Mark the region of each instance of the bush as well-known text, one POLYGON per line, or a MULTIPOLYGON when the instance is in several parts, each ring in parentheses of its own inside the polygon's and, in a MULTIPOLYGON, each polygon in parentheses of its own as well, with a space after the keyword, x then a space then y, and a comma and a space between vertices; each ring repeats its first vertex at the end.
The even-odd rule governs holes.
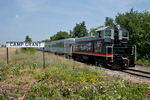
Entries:
POLYGON ((140 64, 144 65, 148 67, 150 67, 150 58, 144 57, 142 58, 137 60, 137 63, 140 64))
POLYGON ((21 51, 24 53, 35 54, 36 51, 35 48, 21 48, 21 51))

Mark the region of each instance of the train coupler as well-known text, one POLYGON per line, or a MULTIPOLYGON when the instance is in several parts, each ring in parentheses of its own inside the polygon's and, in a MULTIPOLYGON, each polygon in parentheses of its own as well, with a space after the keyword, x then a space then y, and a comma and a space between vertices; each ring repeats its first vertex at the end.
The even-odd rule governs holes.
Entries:
POLYGON ((129 67, 130 60, 128 58, 124 57, 122 57, 123 63, 124 68, 125 67, 129 67))

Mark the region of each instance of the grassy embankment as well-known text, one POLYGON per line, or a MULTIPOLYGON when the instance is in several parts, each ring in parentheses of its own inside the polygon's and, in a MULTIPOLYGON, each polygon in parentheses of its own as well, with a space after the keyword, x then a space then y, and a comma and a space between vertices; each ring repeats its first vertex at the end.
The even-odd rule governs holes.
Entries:
POLYGON ((136 62, 138 64, 145 65, 143 66, 150 67, 150 57, 148 56, 144 56, 146 57, 136 57, 138 58, 136 62))
POLYGON ((98 70, 87 65, 81 64, 77 62, 70 59, 66 59, 62 57, 51 54, 46 53, 46 67, 44 70, 42 67, 42 54, 41 52, 37 52, 33 55, 29 54, 23 54, 18 51, 15 53, 11 53, 10 58, 10 62, 7 66, 5 59, 5 55, 0 55, 0 89, 1 87, 5 91, 0 95, 0 99, 6 99, 8 93, 12 93, 24 95, 26 100, 27 99, 43 99, 65 99, 82 100, 87 99, 94 100, 92 99, 98 100, 96 99, 104 100, 102 99, 113 100, 121 100, 119 99, 128 100, 142 100, 146 98, 146 94, 150 89, 148 85, 144 84, 132 84, 134 83, 124 81, 123 79, 106 76, 103 74, 101 70, 98 70))

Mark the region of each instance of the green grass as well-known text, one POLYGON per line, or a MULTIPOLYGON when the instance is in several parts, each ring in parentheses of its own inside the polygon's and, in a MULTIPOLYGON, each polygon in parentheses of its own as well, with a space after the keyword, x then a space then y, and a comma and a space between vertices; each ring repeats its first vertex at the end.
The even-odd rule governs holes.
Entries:
POLYGON ((136 58, 136 63, 147 67, 150 67, 150 55, 143 56, 137 53, 136 57, 137 59, 136 58))
MULTIPOLYGON (((36 50, 35 48, 21 48, 21 52, 25 53, 34 54, 35 54, 36 50)), ((18 53, 17 49, 15 53, 18 54, 18 53)))
POLYGON ((136 61, 137 63, 145 66, 150 67, 150 58, 146 58, 144 57, 140 59, 139 59, 136 61))
MULTIPOLYGON (((34 54, 26 54, 22 53, 18 50, 17 53, 11 54, 10 57, 10 63, 7 65, 5 60, 3 56, 1 61, 0 62, 0 79, 1 77, 0 84, 1 86, 4 85, 12 87, 12 89, 6 90, 8 92, 15 93, 23 95, 25 94, 25 99, 29 99, 33 100, 37 99, 44 100, 58 99, 63 99, 68 100, 66 99, 79 100, 143 100, 146 98, 146 94, 150 91, 150 87, 146 84, 134 84, 130 82, 125 81, 122 79, 104 75, 102 71, 96 69, 84 64, 79 63, 70 59, 66 59, 62 57, 51 54, 46 53, 46 68, 44 69, 42 65, 42 54, 41 52, 37 52, 34 54), (19 87, 21 88, 16 88, 19 87)), ((7 100, 6 94, 5 92, 1 98, 0 96, 0 99, 6 98, 7 100)))

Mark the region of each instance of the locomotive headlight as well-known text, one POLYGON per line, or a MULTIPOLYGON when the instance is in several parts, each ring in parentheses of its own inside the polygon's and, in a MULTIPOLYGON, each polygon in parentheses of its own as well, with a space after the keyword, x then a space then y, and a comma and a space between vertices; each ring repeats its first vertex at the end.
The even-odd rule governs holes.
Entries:
POLYGON ((118 23, 117 27, 119 31, 120 28, 120 25, 118 23))

